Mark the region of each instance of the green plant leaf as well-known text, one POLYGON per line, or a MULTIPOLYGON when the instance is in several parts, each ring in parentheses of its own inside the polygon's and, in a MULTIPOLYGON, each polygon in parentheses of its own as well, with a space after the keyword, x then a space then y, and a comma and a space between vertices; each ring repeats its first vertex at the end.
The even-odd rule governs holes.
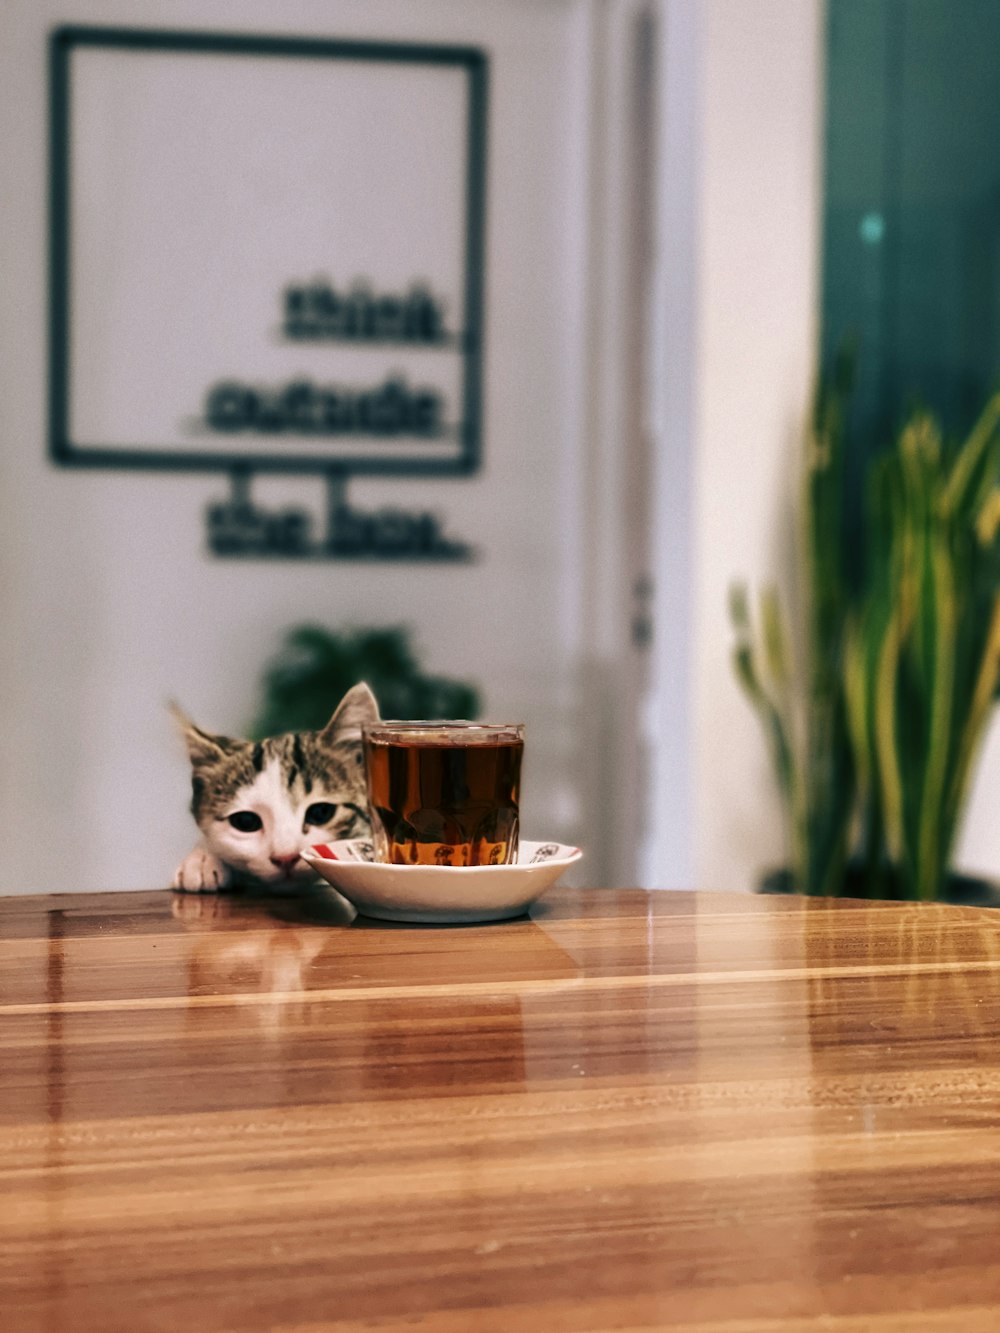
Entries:
POLYGON ((731 591, 735 671, 765 729, 793 838, 794 882, 806 893, 836 892, 852 849, 861 850, 871 891, 931 899, 942 892, 974 766, 991 707, 1000 690, 1000 392, 991 398, 962 444, 944 440, 937 422, 926 410, 913 411, 896 436, 893 449, 882 452, 866 469, 867 504, 854 563, 845 537, 849 478, 846 404, 850 379, 844 363, 819 387, 805 444, 800 529, 802 559, 801 622, 793 635, 774 589, 763 592, 755 625, 745 587, 731 591), (798 662, 790 647, 805 645, 798 662))
POLYGON ((975 511, 980 508, 987 492, 996 484, 998 433, 1000 426, 1000 391, 990 398, 954 462, 944 490, 943 501, 947 514, 953 514, 969 503, 975 511))
POLYGON ((478 692, 470 683, 426 675, 420 666, 405 626, 333 629, 307 623, 287 630, 281 648, 263 672, 261 704, 249 734, 255 738, 288 731, 321 729, 344 693, 361 679, 368 682, 375 694, 383 716, 406 720, 417 718, 474 718, 479 712, 478 692))

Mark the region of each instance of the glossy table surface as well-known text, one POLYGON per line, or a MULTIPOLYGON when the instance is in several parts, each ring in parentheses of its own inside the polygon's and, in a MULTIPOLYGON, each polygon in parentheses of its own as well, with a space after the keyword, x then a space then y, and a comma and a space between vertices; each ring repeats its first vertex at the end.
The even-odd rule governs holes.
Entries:
POLYGON ((416 1328, 460 1333, 577 1333, 582 1330, 972 1332, 1000 1328, 1000 915, 985 909, 811 901, 733 895, 554 890, 529 920, 454 929, 351 923, 321 895, 295 901, 184 897, 162 892, 0 899, 0 1327, 11 1330, 287 1330, 416 1328))

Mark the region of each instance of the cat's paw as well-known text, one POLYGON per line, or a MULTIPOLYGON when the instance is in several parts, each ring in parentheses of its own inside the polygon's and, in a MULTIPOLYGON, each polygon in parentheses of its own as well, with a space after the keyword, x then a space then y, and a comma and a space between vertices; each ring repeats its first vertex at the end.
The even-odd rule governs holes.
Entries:
POLYGON ((214 893, 228 888, 232 880, 232 873, 229 867, 205 849, 200 847, 193 850, 178 866, 174 876, 172 888, 183 892, 198 893, 214 893))

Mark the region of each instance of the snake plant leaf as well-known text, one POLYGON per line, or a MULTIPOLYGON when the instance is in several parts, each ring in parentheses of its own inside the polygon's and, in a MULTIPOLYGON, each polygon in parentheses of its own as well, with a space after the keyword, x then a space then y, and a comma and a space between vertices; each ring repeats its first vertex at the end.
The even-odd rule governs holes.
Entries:
POLYGON ((796 782, 794 758, 789 727, 786 719, 763 683, 757 664, 757 652, 750 638, 749 614, 745 598, 736 593, 730 600, 738 636, 733 652, 733 662, 737 678, 762 721, 783 797, 789 801, 793 800, 796 782))
POLYGON ((871 767, 868 761, 871 748, 869 697, 865 638, 861 624, 854 618, 847 626, 844 643, 844 686, 847 709, 847 721, 855 753, 859 756, 858 773, 859 786, 865 793, 870 789, 872 778, 871 767))
POLYGON ((975 530, 977 541, 982 548, 989 548, 995 543, 1000 529, 1000 488, 994 484, 977 513, 975 523, 975 530))
POLYGON ((878 649, 875 682, 874 715, 874 733, 886 840, 890 858, 902 865, 906 844, 904 822, 903 784, 897 746, 896 681, 902 634, 902 611, 897 607, 890 614, 878 649))
POLYGON ((933 542, 933 597, 926 600, 933 607, 936 628, 933 676, 929 688, 930 727, 917 837, 915 897, 922 899, 938 897, 944 869, 940 813, 944 805, 952 740, 956 607, 956 594, 952 561, 945 534, 938 531, 933 542))
POLYGON ((956 513, 969 502, 977 511, 996 482, 998 435, 1000 428, 1000 391, 989 399, 953 464, 944 491, 943 499, 947 513, 956 513))
POLYGON ((761 619, 764 653, 770 677, 776 690, 785 691, 791 682, 792 672, 789 637, 777 591, 773 586, 763 589, 760 599, 761 619))

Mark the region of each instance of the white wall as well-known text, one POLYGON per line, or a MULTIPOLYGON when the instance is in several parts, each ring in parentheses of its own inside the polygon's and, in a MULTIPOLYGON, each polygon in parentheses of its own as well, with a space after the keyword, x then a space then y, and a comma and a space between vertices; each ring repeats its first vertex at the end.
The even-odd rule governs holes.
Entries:
POLYGON ((659 448, 656 486, 657 654, 653 726, 658 764, 647 881, 679 887, 750 889, 763 869, 783 857, 780 811, 760 729, 731 672, 727 596, 732 581, 746 579, 752 586, 789 572, 787 541, 798 444, 815 365, 821 211, 823 5, 815 0, 665 0, 663 46, 665 68, 660 240, 663 322, 657 334, 663 370, 654 408, 659 448))
MULTIPOLYGON (((0 171, 5 211, 0 253, 5 298, 0 320, 0 561, 3 570, 0 687, 4 749, 0 803, 5 833, 0 892, 160 887, 191 844, 187 767, 166 719, 165 701, 174 696, 204 726, 239 733, 253 711, 258 676, 284 628, 299 621, 412 624, 429 669, 480 682, 487 712, 528 722, 525 833, 582 840, 580 803, 581 469, 580 448, 584 342, 586 147, 589 16, 580 3, 351 0, 141 0, 17 0, 4 6, 0 50, 0 171), (363 506, 394 503, 441 510, 453 530, 484 548, 483 563, 469 568, 225 563, 203 555, 203 506, 227 490, 223 477, 57 470, 46 455, 47 29, 64 21, 465 42, 484 46, 492 57, 486 324, 484 472, 457 482, 354 483, 351 499, 363 506)), ((321 505, 317 482, 289 479, 255 484, 255 494, 321 505)))

